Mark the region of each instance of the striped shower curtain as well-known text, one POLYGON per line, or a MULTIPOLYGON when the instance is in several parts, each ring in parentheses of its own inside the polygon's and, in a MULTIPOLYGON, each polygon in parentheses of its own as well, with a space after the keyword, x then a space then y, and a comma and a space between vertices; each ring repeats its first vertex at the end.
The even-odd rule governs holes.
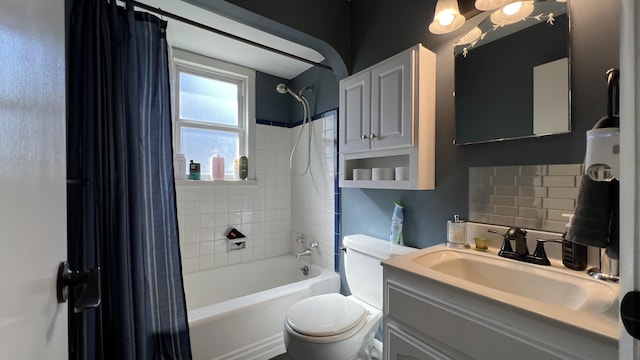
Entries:
MULTIPOLYGON (((75 314, 70 310, 69 332, 71 359, 191 359, 191 354, 181 267, 172 164, 172 134, 165 22, 152 15, 117 6, 114 0, 75 0, 71 8, 68 62, 68 198, 69 258, 73 268, 84 269, 101 266, 102 303, 98 308, 75 314)), ((70 294, 72 304, 77 294, 70 294)))

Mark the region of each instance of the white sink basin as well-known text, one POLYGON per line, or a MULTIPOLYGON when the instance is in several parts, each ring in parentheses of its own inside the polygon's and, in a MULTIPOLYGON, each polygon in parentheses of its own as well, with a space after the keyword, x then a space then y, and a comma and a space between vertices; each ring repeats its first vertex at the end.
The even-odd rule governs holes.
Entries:
POLYGON ((557 321, 614 339, 619 337, 618 305, 619 289, 618 284, 594 279, 587 275, 585 271, 576 271, 564 268, 561 263, 550 266, 535 265, 499 257, 494 248, 487 252, 481 252, 470 249, 450 249, 441 244, 405 255, 399 256, 383 261, 384 267, 396 268, 436 282, 441 285, 454 287, 480 296, 490 302, 496 302, 557 321))
POLYGON ((412 261, 417 264, 463 281, 502 292, 533 300, 555 305, 574 310, 581 310, 597 312, 604 312, 616 302, 618 295, 616 288, 605 282, 589 278, 583 273, 578 276, 560 271, 550 267, 520 263, 498 257, 494 254, 489 256, 483 253, 473 252, 469 250, 457 251, 444 248, 439 251, 432 252, 416 257, 412 261))

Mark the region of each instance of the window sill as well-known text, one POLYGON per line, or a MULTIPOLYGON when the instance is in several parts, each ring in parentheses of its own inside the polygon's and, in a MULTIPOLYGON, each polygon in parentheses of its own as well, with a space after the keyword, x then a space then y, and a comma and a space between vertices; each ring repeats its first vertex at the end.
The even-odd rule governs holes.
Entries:
POLYGON ((176 186, 244 186, 257 186, 259 181, 255 180, 218 180, 214 181, 210 180, 175 180, 176 186))

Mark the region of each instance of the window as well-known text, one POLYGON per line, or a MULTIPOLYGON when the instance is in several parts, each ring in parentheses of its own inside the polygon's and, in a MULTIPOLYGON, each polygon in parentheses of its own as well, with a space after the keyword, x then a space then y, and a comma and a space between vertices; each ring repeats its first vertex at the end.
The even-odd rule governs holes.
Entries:
MULTIPOLYGON (((173 58, 175 66, 174 83, 175 100, 174 109, 174 143, 176 151, 185 154, 188 162, 192 160, 201 164, 201 179, 211 179, 210 157, 218 150, 225 159, 225 180, 233 180, 234 160, 243 154, 254 160, 255 118, 255 71, 205 57, 174 49, 173 58)), ((255 168, 249 166, 249 179, 255 179, 255 168)))

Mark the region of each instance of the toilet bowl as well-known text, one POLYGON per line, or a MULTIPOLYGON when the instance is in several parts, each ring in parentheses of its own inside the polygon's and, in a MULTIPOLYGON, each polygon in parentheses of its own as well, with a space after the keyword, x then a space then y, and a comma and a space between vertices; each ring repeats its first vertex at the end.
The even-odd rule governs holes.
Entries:
POLYGON ((294 360, 367 360, 371 358, 372 341, 378 329, 382 316, 382 269, 379 262, 392 256, 411 252, 417 249, 397 245, 364 235, 351 235, 344 238, 343 245, 346 250, 344 254, 345 273, 352 295, 346 296, 337 293, 320 295, 307 298, 293 305, 287 312, 284 323, 284 340, 288 355, 294 360))
POLYGON ((297 303, 288 310, 285 322, 284 339, 288 354, 292 359, 323 360, 329 359, 336 360, 369 359, 371 342, 378 328, 382 315, 381 311, 361 302, 352 296, 346 297, 340 294, 334 293, 311 297, 297 303))

